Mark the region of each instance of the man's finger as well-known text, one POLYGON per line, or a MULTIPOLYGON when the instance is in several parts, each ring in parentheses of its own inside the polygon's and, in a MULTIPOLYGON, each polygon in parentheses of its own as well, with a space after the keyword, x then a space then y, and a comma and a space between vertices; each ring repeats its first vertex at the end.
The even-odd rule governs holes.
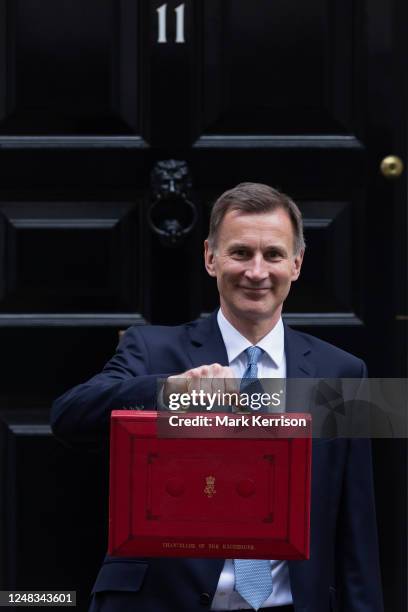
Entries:
POLYGON ((190 370, 187 374, 187 391, 190 395, 194 391, 200 392, 200 388, 202 375, 208 372, 207 366, 203 366, 190 370))

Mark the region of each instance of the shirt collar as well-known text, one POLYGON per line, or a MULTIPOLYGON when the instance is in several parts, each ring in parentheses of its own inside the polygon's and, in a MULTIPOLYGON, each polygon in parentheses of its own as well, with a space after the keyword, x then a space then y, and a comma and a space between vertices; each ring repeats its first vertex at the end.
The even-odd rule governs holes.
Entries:
MULTIPOLYGON (((220 308, 217 314, 217 320, 226 349, 228 357, 229 364, 248 348, 251 344, 225 317, 220 308)), ((258 342, 256 346, 261 347, 272 360, 277 368, 280 366, 284 357, 284 328, 281 316, 272 330, 258 342)))

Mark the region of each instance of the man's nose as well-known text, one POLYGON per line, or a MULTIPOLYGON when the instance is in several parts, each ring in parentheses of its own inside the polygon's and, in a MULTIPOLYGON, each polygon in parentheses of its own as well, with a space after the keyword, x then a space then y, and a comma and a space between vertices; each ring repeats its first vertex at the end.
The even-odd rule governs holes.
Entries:
POLYGON ((253 257, 248 263, 246 271, 246 276, 252 280, 257 281, 263 280, 268 277, 268 272, 266 263, 262 255, 260 254, 253 257))

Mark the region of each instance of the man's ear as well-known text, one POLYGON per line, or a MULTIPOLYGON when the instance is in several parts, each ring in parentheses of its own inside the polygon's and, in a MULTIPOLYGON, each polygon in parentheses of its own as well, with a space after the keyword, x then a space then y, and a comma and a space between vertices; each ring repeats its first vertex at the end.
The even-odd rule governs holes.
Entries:
POLYGON ((292 275, 291 279, 292 281, 296 281, 299 277, 303 260, 304 253, 304 249, 302 249, 298 254, 293 257, 292 264, 292 275))
POLYGON ((204 245, 204 252, 205 266, 207 271, 210 276, 214 277, 216 276, 215 267, 215 254, 213 250, 211 248, 209 244, 208 240, 205 240, 204 245))

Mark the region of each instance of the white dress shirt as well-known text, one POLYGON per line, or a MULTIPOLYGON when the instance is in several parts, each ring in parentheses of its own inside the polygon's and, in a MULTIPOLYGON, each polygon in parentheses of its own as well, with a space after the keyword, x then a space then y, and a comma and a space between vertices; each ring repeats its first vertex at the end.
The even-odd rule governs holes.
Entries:
MULTIPOLYGON (((258 378, 286 378, 286 361, 284 347, 284 327, 281 317, 274 328, 256 344, 264 351, 258 362, 258 378)), ((252 345, 225 317, 220 309, 217 316, 218 323, 227 352, 229 364, 236 377, 241 378, 247 367, 247 357, 244 351, 252 345)), ((233 563, 233 559, 227 559, 222 570, 210 610, 217 611, 224 611, 242 609, 252 609, 249 605, 234 588, 235 579, 233 563)), ((261 608, 286 605, 293 603, 289 579, 288 564, 284 561, 271 560, 271 570, 273 586, 273 591, 269 598, 263 603, 261 608)))

